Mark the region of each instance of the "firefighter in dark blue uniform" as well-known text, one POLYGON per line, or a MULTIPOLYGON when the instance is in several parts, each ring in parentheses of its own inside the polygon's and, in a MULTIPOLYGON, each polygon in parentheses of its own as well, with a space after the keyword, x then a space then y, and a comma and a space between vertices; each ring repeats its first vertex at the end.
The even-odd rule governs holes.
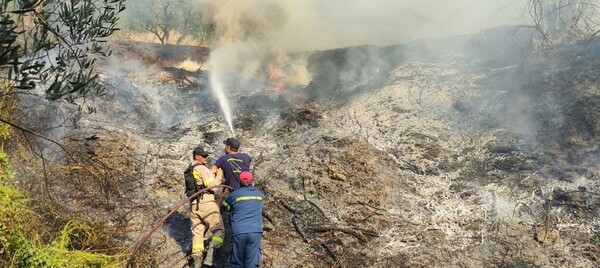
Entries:
POLYGON ((252 185, 253 179, 253 175, 247 171, 243 171, 239 177, 241 187, 237 190, 232 192, 222 204, 230 212, 230 220, 232 231, 232 251, 229 262, 231 268, 242 268, 259 267, 261 252, 261 242, 263 229, 262 220, 262 215, 264 194, 252 185))

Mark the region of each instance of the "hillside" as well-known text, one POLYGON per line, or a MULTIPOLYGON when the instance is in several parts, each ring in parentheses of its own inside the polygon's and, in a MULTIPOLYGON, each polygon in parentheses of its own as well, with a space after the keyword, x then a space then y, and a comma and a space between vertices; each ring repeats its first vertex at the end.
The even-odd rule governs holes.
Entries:
MULTIPOLYGON (((252 156, 258 187, 265 191, 268 227, 263 240, 263 267, 597 267, 600 257, 600 93, 599 69, 600 41, 565 45, 553 56, 536 52, 529 40, 532 34, 503 27, 468 36, 424 40, 388 47, 367 46, 297 53, 306 56, 312 79, 308 85, 271 90, 239 87, 228 97, 234 109, 234 128, 243 150, 252 156)), ((189 161, 190 150, 199 143, 208 147, 213 162, 222 152, 222 140, 231 135, 208 85, 210 69, 185 68, 183 64, 201 67, 209 51, 191 47, 166 47, 133 43, 113 44, 113 56, 102 63, 100 73, 109 90, 107 96, 91 101, 96 111, 81 117, 77 128, 61 127, 43 131, 61 120, 61 110, 74 107, 52 108, 35 99, 23 98, 22 118, 28 118, 32 128, 65 144, 68 148, 79 152, 77 165, 69 160, 70 156, 50 144, 41 143, 53 160, 46 162, 24 153, 12 160, 22 188, 31 188, 61 206, 62 210, 102 224, 119 234, 111 238, 117 243, 131 246, 183 197, 181 173, 189 161)), ((139 262, 139 266, 178 267, 185 265, 185 252, 190 248, 190 223, 183 208, 154 235, 139 262)), ((226 252, 221 252, 220 261, 225 262, 226 252)))

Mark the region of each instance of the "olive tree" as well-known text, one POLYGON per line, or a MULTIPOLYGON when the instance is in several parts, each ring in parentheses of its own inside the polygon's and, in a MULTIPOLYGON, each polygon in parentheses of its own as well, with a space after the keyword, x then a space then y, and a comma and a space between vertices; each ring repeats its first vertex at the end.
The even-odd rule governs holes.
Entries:
POLYGON ((171 35, 175 32, 179 34, 174 43, 179 44, 187 37, 193 36, 199 39, 204 39, 210 34, 211 30, 210 25, 204 25, 201 21, 201 13, 192 4, 192 0, 128 0, 129 8, 127 14, 127 25, 134 30, 150 32, 156 36, 163 45, 169 43, 171 35))
POLYGON ((110 48, 104 44, 106 38, 117 30, 118 15, 125 9, 124 0, 1 0, 0 5, 0 77, 3 83, 3 94, 31 93, 32 89, 37 88, 51 101, 62 99, 72 102, 81 97, 102 93, 104 89, 98 80, 98 75, 94 73, 94 66, 97 56, 107 56, 110 52, 110 48))
POLYGON ((580 37, 588 37, 597 35, 600 31, 600 0, 528 0, 527 11, 527 16, 535 29, 548 41, 559 41, 567 38, 580 37))

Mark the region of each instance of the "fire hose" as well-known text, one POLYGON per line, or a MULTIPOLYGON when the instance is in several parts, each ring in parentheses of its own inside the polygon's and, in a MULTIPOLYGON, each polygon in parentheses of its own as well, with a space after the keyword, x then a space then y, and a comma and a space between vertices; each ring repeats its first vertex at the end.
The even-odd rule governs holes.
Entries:
MULTIPOLYGON (((136 244, 131 254, 131 256, 127 262, 126 267, 132 267, 133 262, 138 252, 143 245, 158 228, 173 214, 182 206, 187 203, 201 194, 209 191, 215 188, 224 188, 232 190, 232 188, 226 185, 216 185, 209 187, 205 188, 195 193, 187 198, 183 200, 177 205, 165 216, 155 224, 149 232, 143 236, 141 240, 136 244)), ((223 196, 221 192, 217 205, 221 203, 223 196)))

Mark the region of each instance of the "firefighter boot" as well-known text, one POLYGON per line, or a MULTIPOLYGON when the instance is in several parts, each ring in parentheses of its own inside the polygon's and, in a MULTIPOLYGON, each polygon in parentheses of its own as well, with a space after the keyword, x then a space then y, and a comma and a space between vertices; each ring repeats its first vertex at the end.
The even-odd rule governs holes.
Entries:
POLYGON ((213 266, 214 251, 214 247, 210 246, 207 251, 204 260, 203 264, 207 266, 213 266))

